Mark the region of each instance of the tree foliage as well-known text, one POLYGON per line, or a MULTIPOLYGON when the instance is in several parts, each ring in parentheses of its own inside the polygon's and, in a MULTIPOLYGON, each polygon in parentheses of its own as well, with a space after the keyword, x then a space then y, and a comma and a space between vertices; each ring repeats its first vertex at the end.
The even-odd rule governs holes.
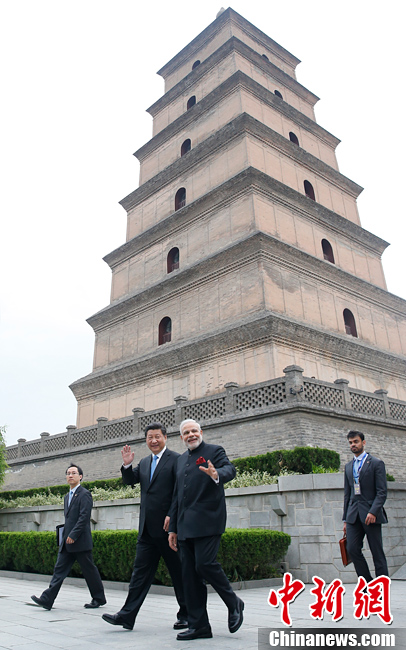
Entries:
POLYGON ((4 483, 6 470, 8 467, 6 460, 6 448, 5 439, 6 427, 0 425, 0 487, 4 483))

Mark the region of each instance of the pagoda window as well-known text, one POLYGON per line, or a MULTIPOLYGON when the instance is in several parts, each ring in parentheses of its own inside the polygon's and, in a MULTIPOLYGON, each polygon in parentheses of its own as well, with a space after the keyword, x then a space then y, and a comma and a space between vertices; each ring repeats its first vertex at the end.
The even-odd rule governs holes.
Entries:
POLYGON ((179 248, 175 247, 169 251, 167 258, 167 273, 170 273, 175 270, 179 269, 179 248))
POLYGON ((295 133, 291 132, 289 132, 289 137, 290 141, 299 146, 299 142, 298 138, 295 133))
POLYGON ((345 329, 346 333, 354 337, 358 337, 356 325, 354 316, 350 310, 348 309, 344 309, 343 314, 345 329))
POLYGON ((335 262, 333 250, 331 245, 329 241, 325 239, 322 239, 321 245, 322 245, 323 256, 325 260, 333 264, 335 264, 335 262))
POLYGON ((158 345, 162 345, 171 341, 172 322, 169 317, 165 317, 160 321, 159 326, 159 338, 158 345))
POLYGON ((195 96, 191 96, 187 102, 187 110, 190 110, 196 103, 196 98, 195 96))
POLYGON ((312 185, 309 181, 305 180, 304 183, 304 188, 306 196, 311 199, 315 201, 315 194, 314 189, 312 185))
POLYGON ((183 187, 178 189, 175 196, 175 211, 176 211, 182 208, 186 205, 186 189, 183 187))
POLYGON ((181 148, 181 157, 191 150, 191 140, 189 139, 187 139, 182 143, 181 148))

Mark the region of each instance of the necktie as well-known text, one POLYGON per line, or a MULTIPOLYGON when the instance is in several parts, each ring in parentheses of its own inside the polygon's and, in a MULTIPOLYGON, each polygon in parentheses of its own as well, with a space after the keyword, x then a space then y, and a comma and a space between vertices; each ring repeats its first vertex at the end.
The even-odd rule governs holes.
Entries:
POLYGON ((69 492, 68 507, 69 507, 71 503, 73 495, 73 491, 71 491, 69 492))
POLYGON ((354 462, 354 478, 356 483, 360 482, 359 481, 359 473, 361 462, 361 460, 360 459, 356 459, 354 462))
POLYGON ((158 456, 154 454, 151 465, 150 479, 151 481, 157 464, 158 456))

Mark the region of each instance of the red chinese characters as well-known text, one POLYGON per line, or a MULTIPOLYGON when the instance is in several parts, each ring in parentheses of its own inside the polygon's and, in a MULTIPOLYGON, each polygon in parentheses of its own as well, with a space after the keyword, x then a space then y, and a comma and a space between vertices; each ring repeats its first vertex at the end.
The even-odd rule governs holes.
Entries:
POLYGON ((357 586, 354 591, 354 619, 368 618, 372 614, 377 614, 385 624, 389 624, 394 620, 390 610, 390 587, 391 581, 389 577, 385 576, 379 576, 368 583, 363 577, 359 577, 357 586))
MULTIPOLYGON (((365 579, 360 576, 353 595, 354 619, 368 618, 372 614, 377 614, 386 625, 392 623, 393 619, 390 609, 390 578, 386 576, 380 576, 367 583, 365 579)), ((324 579, 314 575, 312 579, 315 586, 309 591, 315 597, 315 601, 309 605, 310 616, 314 619, 323 620, 324 611, 332 616, 332 620, 336 622, 343 618, 343 598, 346 590, 340 579, 335 579, 327 587, 324 579)), ((278 607, 281 603, 281 620, 284 625, 291 626, 292 620, 290 615, 289 606, 306 587, 300 579, 293 580, 291 573, 285 573, 283 577, 283 586, 278 590, 270 590, 268 598, 268 604, 273 607, 278 607)))
POLYGON ((311 618, 323 620, 324 609, 327 613, 333 614, 333 621, 339 621, 343 616, 343 594, 345 593, 345 589, 340 579, 334 580, 324 592, 325 583, 326 584, 324 580, 316 576, 315 575, 312 579, 316 586, 309 592, 316 596, 316 602, 310 605, 309 606, 311 618))
POLYGON ((270 590, 268 600, 269 606, 278 607, 280 602, 282 604, 281 617, 282 622, 287 626, 291 626, 292 622, 289 609, 289 604, 294 601, 297 596, 305 587, 304 583, 299 580, 294 580, 292 583, 292 575, 289 573, 285 573, 283 578, 284 584, 282 588, 275 592, 273 589, 270 590), (279 603, 278 601, 278 595, 279 596, 279 603))

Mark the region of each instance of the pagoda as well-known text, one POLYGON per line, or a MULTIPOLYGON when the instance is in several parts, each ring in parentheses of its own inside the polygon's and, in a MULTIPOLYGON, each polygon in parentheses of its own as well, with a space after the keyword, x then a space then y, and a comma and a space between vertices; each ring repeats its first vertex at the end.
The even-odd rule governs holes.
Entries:
POLYGON ((387 243, 361 227, 356 200, 363 188, 339 172, 335 152, 339 140, 315 122, 314 106, 319 98, 296 80, 295 69, 300 61, 231 8, 221 11, 215 20, 159 71, 165 82, 165 94, 148 109, 153 119, 153 137, 135 153, 140 163, 139 187, 120 202, 127 213, 127 241, 104 258, 112 272, 111 303, 87 320, 96 333, 93 371, 70 386, 78 402, 78 428, 93 425, 100 416, 112 420, 130 415, 135 407, 150 410, 168 406, 180 395, 192 400, 222 392, 230 381, 246 387, 281 376, 287 366, 303 367, 305 375, 330 383, 345 376, 355 388, 367 391, 385 390, 398 399, 405 400, 406 302, 387 292, 381 259, 387 243))

